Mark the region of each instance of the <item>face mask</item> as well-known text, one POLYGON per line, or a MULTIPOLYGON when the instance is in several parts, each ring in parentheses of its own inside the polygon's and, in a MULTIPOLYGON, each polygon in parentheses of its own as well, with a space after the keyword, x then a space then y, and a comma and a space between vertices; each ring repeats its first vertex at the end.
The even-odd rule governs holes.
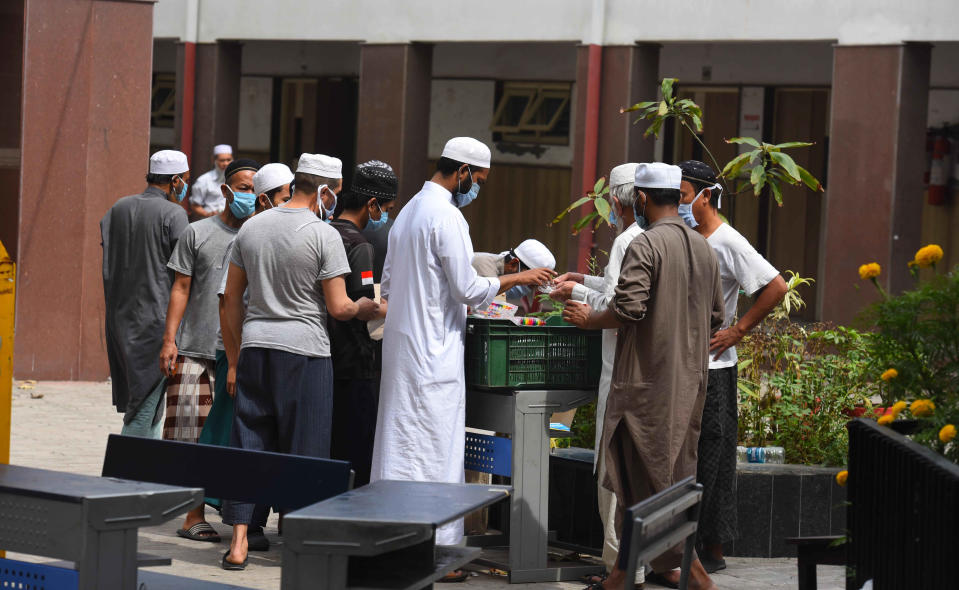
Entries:
POLYGON ((367 225, 367 229, 373 230, 377 230, 382 227, 387 223, 388 219, 388 212, 384 211, 377 202, 377 207, 380 212, 380 218, 375 220, 370 218, 367 225))
POLYGON ((459 192, 459 188, 454 198, 455 204, 460 208, 465 207, 475 200, 480 190, 480 185, 474 181, 470 170, 469 172, 471 183, 471 188, 465 193, 459 192))
POLYGON ((633 203, 633 210, 635 219, 638 227, 645 231, 649 224, 648 220, 645 217, 646 201, 644 201, 643 207, 642 214, 638 214, 636 207, 636 202, 633 203))
POLYGON ((700 191, 693 200, 692 202, 684 204, 682 202, 678 207, 678 213, 688 227, 693 228, 697 227, 699 224, 696 220, 693 214, 692 209, 693 204, 695 204, 702 195, 703 191, 700 191))
POLYGON ((252 193, 242 193, 235 192, 228 186, 233 198, 229 206, 231 211, 236 218, 241 219, 245 219, 254 213, 256 199, 256 195, 252 193))
POLYGON ((325 220, 327 223, 331 223, 338 201, 338 197, 336 193, 326 185, 321 185, 318 191, 318 199, 320 207, 322 208, 325 214, 325 220), (324 188, 332 195, 334 200, 332 208, 327 209, 323 203, 321 196, 324 188))
POLYGON ((180 179, 182 183, 182 187, 176 195, 177 202, 182 202, 186 195, 187 190, 188 186, 186 182, 181 178, 180 179))
POLYGON ((617 215, 615 210, 615 206, 611 205, 609 213, 609 223, 618 229, 620 225, 620 221, 621 221, 617 215))

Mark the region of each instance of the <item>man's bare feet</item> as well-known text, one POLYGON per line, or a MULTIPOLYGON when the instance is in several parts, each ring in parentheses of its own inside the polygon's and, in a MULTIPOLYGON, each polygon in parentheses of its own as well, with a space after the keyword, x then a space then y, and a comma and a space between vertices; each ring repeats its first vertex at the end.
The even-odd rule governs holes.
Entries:
POLYGON ((229 554, 225 557, 225 561, 237 565, 242 564, 246 561, 248 554, 248 544, 247 537, 248 525, 239 524, 233 526, 233 534, 229 554))

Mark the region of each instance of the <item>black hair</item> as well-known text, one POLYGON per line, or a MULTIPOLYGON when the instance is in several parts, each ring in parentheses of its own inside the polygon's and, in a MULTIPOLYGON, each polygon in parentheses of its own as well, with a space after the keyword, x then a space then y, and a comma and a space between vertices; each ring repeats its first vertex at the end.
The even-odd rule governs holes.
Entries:
POLYGON ((165 174, 147 173, 146 178, 146 183, 153 185, 166 185, 171 183, 175 177, 180 176, 177 174, 165 174))
POLYGON ((681 193, 679 189, 663 188, 646 188, 636 187, 636 190, 645 194, 652 203, 658 206, 678 206, 681 198, 681 193))
POLYGON ((269 190, 264 193, 270 201, 270 202, 275 204, 274 201, 275 197, 280 191, 282 189, 288 185, 281 185, 269 190))
POLYGON ((325 184, 332 190, 338 189, 343 179, 332 179, 316 175, 303 172, 296 172, 294 176, 293 185, 302 192, 307 194, 311 194, 318 191, 319 187, 325 184))
MULTIPOLYGON (((436 170, 440 172, 444 177, 455 173, 465 164, 446 157, 441 157, 437 162, 436 170)), ((472 172, 472 168, 467 164, 469 171, 472 172)))
POLYGON ((337 214, 343 211, 356 211, 364 208, 371 199, 375 198, 377 203, 381 207, 395 199, 379 198, 360 194, 353 190, 349 190, 340 195, 338 199, 337 214))

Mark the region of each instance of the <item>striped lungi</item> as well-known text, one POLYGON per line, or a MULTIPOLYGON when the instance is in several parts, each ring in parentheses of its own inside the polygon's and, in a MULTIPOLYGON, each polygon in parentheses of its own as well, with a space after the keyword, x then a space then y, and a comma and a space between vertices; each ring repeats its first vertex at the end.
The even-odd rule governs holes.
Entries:
POLYGON ((197 442, 212 405, 215 379, 215 364, 213 360, 179 355, 177 359, 175 373, 168 379, 166 394, 166 414, 163 430, 163 439, 190 442, 197 442))

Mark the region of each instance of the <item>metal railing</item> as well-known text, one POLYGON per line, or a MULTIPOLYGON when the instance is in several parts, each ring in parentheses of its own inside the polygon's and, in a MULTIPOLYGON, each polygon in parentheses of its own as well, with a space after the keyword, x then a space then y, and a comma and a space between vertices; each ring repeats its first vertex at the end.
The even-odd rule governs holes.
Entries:
POLYGON ((848 523, 851 539, 848 556, 850 568, 847 589, 858 589, 871 579, 875 590, 934 588, 956 588, 955 560, 959 546, 959 466, 913 441, 870 420, 858 419, 848 424, 849 436, 848 523))

